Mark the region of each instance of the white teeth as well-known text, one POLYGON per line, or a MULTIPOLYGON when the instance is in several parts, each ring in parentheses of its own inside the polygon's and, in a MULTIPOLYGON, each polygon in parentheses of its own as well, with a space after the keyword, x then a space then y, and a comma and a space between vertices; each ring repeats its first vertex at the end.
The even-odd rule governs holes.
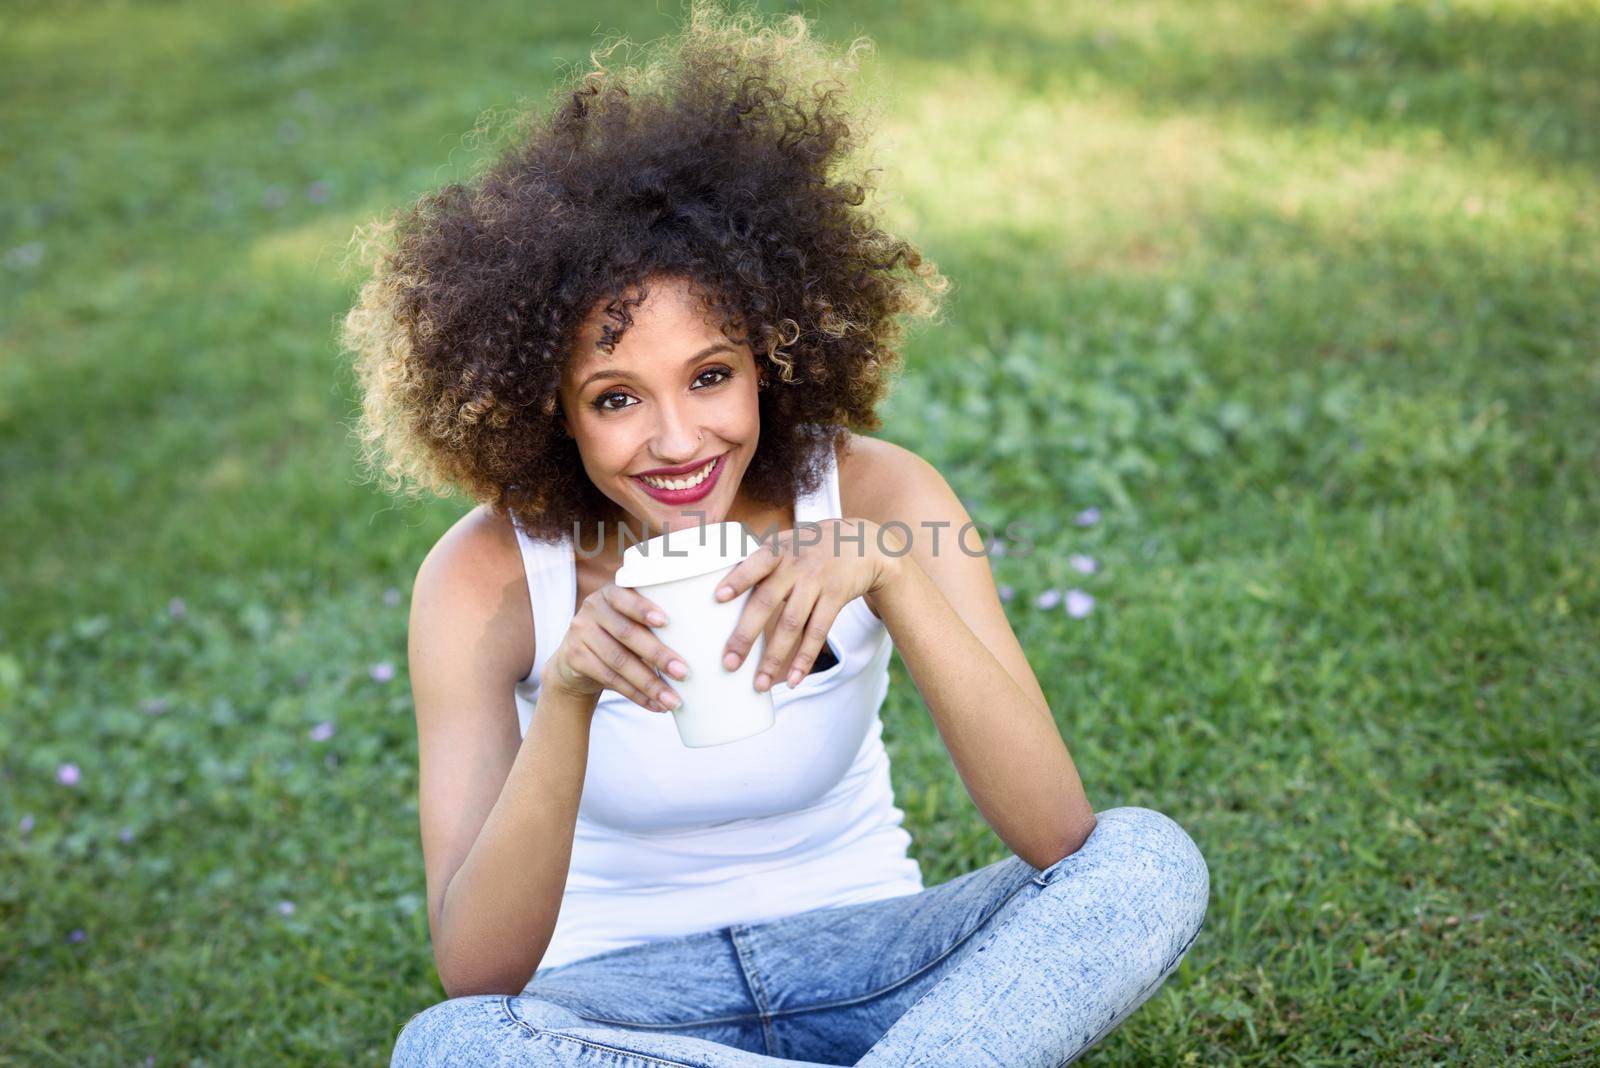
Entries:
POLYGON ((638 476, 644 481, 655 488, 676 490, 690 489, 701 484, 709 474, 716 461, 713 459, 697 472, 685 479, 663 479, 646 476, 638 476))

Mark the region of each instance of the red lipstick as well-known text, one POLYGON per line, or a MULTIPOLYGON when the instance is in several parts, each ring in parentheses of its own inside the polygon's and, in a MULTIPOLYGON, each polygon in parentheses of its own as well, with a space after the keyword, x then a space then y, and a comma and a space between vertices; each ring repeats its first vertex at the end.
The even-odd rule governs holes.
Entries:
MULTIPOLYGON (((712 460, 709 473, 696 485, 683 489, 671 489, 652 486, 638 475, 629 476, 652 498, 671 505, 681 505, 695 502, 707 496, 715 487, 725 464, 726 453, 712 460)), ((706 461, 702 461, 673 468, 662 468, 644 473, 653 477, 674 478, 698 471, 706 466, 706 461)))

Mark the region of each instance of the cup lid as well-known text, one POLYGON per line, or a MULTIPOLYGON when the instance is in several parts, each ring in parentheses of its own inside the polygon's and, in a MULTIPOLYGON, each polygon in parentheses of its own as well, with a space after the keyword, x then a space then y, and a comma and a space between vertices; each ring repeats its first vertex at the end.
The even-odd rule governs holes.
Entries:
POLYGON ((759 540, 748 534, 742 523, 732 521, 670 530, 664 534, 629 547, 623 552, 623 561, 614 578, 615 585, 634 588, 669 582, 710 572, 724 570, 741 561, 761 547, 759 540))

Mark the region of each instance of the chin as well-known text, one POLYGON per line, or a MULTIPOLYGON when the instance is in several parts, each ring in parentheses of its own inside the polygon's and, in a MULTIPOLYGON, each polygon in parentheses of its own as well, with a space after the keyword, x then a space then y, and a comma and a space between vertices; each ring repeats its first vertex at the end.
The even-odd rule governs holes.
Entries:
MULTIPOLYGON (((710 499, 677 506, 670 505, 652 498, 647 498, 644 505, 648 510, 644 513, 645 517, 658 521, 671 522, 675 527, 699 523, 712 524, 726 521, 729 508, 710 499)), ((720 497, 720 493, 712 495, 720 497)))

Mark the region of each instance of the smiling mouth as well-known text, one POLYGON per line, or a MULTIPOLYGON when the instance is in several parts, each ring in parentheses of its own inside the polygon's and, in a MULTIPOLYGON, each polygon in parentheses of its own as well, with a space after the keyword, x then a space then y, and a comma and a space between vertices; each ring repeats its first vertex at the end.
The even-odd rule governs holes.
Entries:
POLYGON ((674 478, 663 478, 641 475, 632 476, 654 488, 662 490, 684 490, 696 488, 704 483, 721 457, 714 457, 700 468, 685 475, 674 478))

